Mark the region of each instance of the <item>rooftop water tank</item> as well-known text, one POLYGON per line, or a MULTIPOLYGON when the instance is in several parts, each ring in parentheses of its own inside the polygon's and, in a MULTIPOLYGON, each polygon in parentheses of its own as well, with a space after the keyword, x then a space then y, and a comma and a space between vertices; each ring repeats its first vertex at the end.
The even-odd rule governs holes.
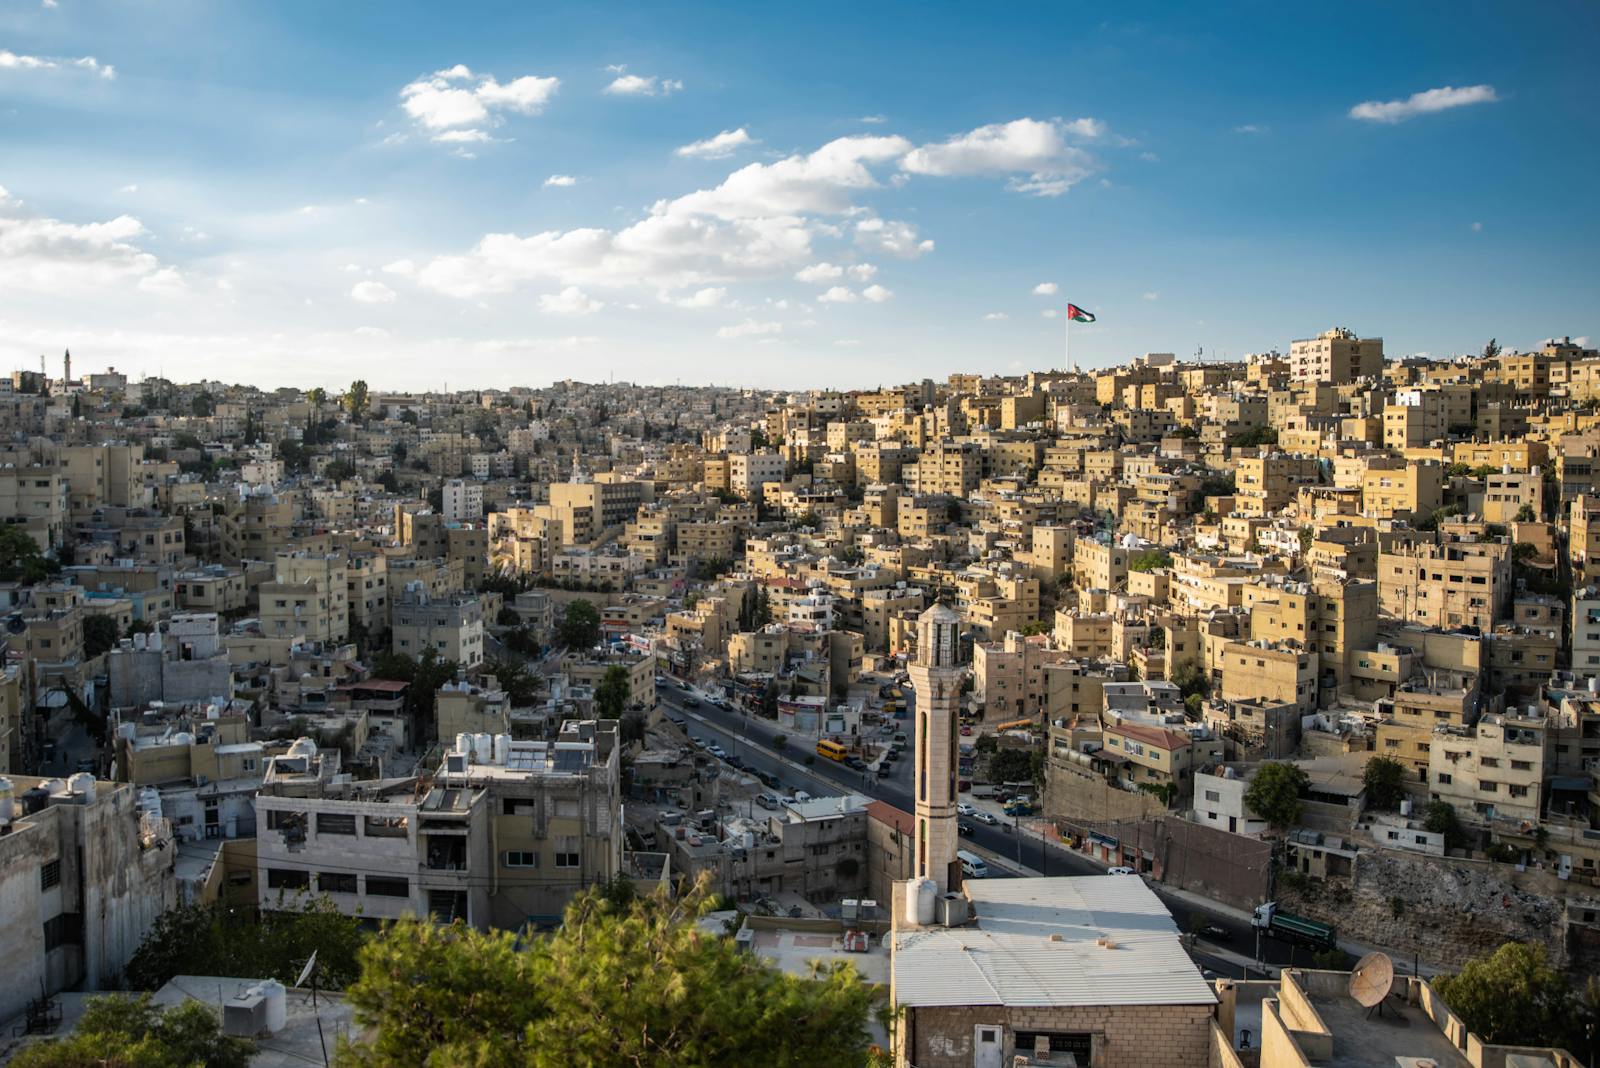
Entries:
POLYGON ((470 754, 473 747, 473 737, 471 733, 461 732, 456 735, 455 740, 455 752, 462 754, 470 754))
POLYGON ((934 922, 938 895, 936 886, 931 879, 925 879, 913 880, 907 888, 905 911, 908 924, 928 926, 934 922))
POLYGON ((86 805, 92 805, 95 799, 95 779, 93 775, 85 772, 80 772, 72 775, 68 781, 69 790, 73 797, 80 803, 86 805))
POLYGON ((312 758, 316 756, 317 746, 310 738, 302 737, 294 741, 289 748, 288 755, 292 757, 301 757, 312 758))
POLYGON ((512 738, 511 734, 497 734, 495 738, 494 764, 501 765, 507 764, 512 738))
POLYGON ((287 1016, 287 992, 284 986, 275 980, 269 979, 257 984, 255 990, 263 997, 264 1007, 265 1031, 276 1034, 285 1027, 287 1016))

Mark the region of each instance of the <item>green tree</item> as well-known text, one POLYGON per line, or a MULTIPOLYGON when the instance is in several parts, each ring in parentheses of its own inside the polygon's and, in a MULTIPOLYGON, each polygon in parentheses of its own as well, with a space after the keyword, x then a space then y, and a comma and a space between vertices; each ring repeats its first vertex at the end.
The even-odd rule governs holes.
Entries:
POLYGON ((83 649, 85 658, 91 659, 108 651, 116 645, 119 637, 119 629, 114 619, 109 616, 94 615, 85 617, 83 623, 83 649))
POLYGON ((1507 942, 1488 956, 1471 959, 1457 975, 1435 977, 1433 987, 1469 1030, 1491 1044, 1542 1046, 1561 1042, 1574 1021, 1574 997, 1565 977, 1549 963, 1543 944, 1507 942))
POLYGON ((574 650, 591 648, 600 641, 600 614, 594 604, 586 599, 579 598, 569 603, 557 630, 557 639, 560 644, 574 650))
POLYGON ((527 707, 535 703, 540 687, 540 681, 525 665, 511 658, 495 658, 485 662, 483 668, 484 674, 493 675, 499 688, 507 694, 513 707, 527 707))
POLYGON ((0 524, 0 581, 16 581, 39 582, 48 574, 48 563, 41 553, 38 543, 18 525, 0 524))
POLYGON ((607 668, 594 694, 594 708, 598 717, 610 719, 620 718, 628 703, 630 695, 630 681, 628 668, 620 665, 613 665, 607 668))
POLYGON ((203 418, 211 416, 215 410, 215 401, 208 393, 199 393, 192 399, 190 407, 192 415, 203 418))
POLYGON ((326 401, 327 395, 326 390, 322 387, 318 386, 313 388, 306 393, 307 400, 313 409, 313 418, 326 401))
POLYGON ((1136 554, 1128 564, 1128 570, 1138 572, 1147 572, 1170 566, 1172 562, 1171 555, 1159 548, 1152 548, 1136 554))
POLYGON ((702 883, 678 900, 589 890, 568 906, 561 929, 548 938, 521 944, 514 934, 402 920, 373 941, 363 954, 362 978, 346 994, 369 1038, 343 1048, 342 1057, 357 1068, 429 1068, 453 1064, 500 1068, 610 1068, 621 1064, 657 1068, 729 1068, 757 1063, 782 1068, 863 1068, 870 1063, 867 1023, 872 1013, 872 992, 849 963, 818 966, 810 978, 788 975, 757 955, 741 952, 730 938, 704 935, 695 924, 715 904, 702 883))
POLYGON ((1368 760, 1363 773, 1363 781, 1369 806, 1379 809, 1391 810, 1397 808, 1406 793, 1404 785, 1405 769, 1403 764, 1394 758, 1378 755, 1368 760))
POLYGON ((1427 831, 1444 835, 1447 846, 1459 845, 1463 837, 1459 821, 1454 808, 1448 801, 1436 800, 1427 805, 1424 816, 1424 827, 1427 831))
POLYGON ((1524 504, 1519 510, 1515 516, 1513 521, 1520 522, 1532 522, 1537 520, 1537 514, 1531 504, 1524 504))
POLYGON ((1501 354, 1502 350, 1501 346, 1497 343, 1497 338, 1491 338, 1484 346, 1482 352, 1482 357, 1486 359, 1493 359, 1497 357, 1501 354))
POLYGON ((162 914, 148 932, 127 967, 129 986, 155 990, 177 975, 273 976, 288 984, 313 952, 317 952, 319 985, 337 989, 354 980, 358 972, 357 953, 365 938, 358 919, 341 914, 326 895, 295 901, 295 908, 271 910, 276 900, 263 901, 263 913, 233 910, 222 904, 179 906, 162 914))
POLYGON ((366 381, 358 379, 352 382, 343 399, 343 403, 353 421, 359 422, 363 420, 369 407, 369 390, 366 381))
POLYGON ((996 751, 991 757, 988 766, 991 780, 997 782, 1030 782, 1034 776, 1029 750, 1010 748, 996 751))
POLYGON ((1179 662, 1172 671, 1169 680, 1178 687, 1185 698, 1197 695, 1202 698, 1208 695, 1210 690, 1210 677, 1198 660, 1190 658, 1179 662))
POLYGON ((1303 808, 1302 795, 1309 786, 1309 777, 1297 765, 1281 762, 1266 762, 1257 768, 1243 797, 1247 806, 1273 827, 1281 831, 1295 824, 1299 819, 1303 808))
POLYGON ((251 1042, 223 1035, 215 1010, 195 1000, 164 1010, 154 1004, 150 993, 136 997, 120 994, 91 998, 76 1029, 64 1039, 25 1046, 10 1062, 13 1068, 247 1068, 253 1049, 251 1042))
POLYGON ((1227 440, 1227 444, 1232 447, 1239 448, 1255 447, 1278 444, 1278 432, 1276 428, 1262 426, 1250 429, 1231 436, 1227 440))

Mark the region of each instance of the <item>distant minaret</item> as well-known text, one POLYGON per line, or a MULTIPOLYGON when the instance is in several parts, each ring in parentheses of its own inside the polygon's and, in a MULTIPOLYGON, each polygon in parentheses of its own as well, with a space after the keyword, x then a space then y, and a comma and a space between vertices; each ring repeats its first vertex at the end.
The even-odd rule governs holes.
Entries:
POLYGON ((65 350, 63 378, 64 382, 71 383, 71 361, 70 350, 65 350))
POLYGON ((960 616, 946 604, 935 604, 919 617, 916 659, 908 668, 914 688, 916 716, 915 805, 915 877, 932 879, 942 894, 959 887, 961 880, 957 853, 957 723, 963 667, 960 656, 960 616))

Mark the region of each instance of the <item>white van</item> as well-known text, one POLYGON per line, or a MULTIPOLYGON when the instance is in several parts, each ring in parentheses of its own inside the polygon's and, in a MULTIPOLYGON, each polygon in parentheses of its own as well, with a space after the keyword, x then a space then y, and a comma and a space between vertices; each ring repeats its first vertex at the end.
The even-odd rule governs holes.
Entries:
POLYGON ((961 864, 964 877, 977 879, 986 878, 988 874, 986 863, 978 855, 966 850, 958 850, 956 855, 961 864))

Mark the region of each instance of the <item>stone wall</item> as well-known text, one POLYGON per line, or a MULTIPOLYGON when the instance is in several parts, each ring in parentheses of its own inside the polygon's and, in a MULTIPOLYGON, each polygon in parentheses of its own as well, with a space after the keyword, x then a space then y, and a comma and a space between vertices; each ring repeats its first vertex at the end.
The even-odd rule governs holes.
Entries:
POLYGON ((986 1006, 932 1007, 906 1010, 901 1025, 905 1041, 898 1063, 923 1068, 972 1068, 976 1027, 997 1026, 1005 1028, 1002 1064, 1009 1065, 1015 1052, 1029 1053, 1033 1050, 1014 1050, 1014 1034, 1017 1030, 1088 1034, 1092 1036, 1091 1068, 1190 1068, 1210 1062, 1212 1005, 1134 1005, 1122 1006, 1024 1007, 986 1006))
POLYGON ((1045 787, 1042 798, 1045 816, 1054 819, 1079 820, 1121 820, 1160 815, 1167 811, 1166 806, 1149 793, 1128 791, 1112 785, 1101 775, 1088 768, 1067 761, 1051 758, 1046 761, 1045 787))
POLYGON ((1520 877, 1505 865, 1425 858, 1372 848, 1359 853, 1351 882, 1312 883, 1303 890, 1280 879, 1277 897, 1285 910, 1337 926, 1340 939, 1378 947, 1403 960, 1417 956, 1435 966, 1456 968, 1471 958, 1489 953, 1509 940, 1544 943, 1553 961, 1564 962, 1563 901, 1537 878, 1520 877))

